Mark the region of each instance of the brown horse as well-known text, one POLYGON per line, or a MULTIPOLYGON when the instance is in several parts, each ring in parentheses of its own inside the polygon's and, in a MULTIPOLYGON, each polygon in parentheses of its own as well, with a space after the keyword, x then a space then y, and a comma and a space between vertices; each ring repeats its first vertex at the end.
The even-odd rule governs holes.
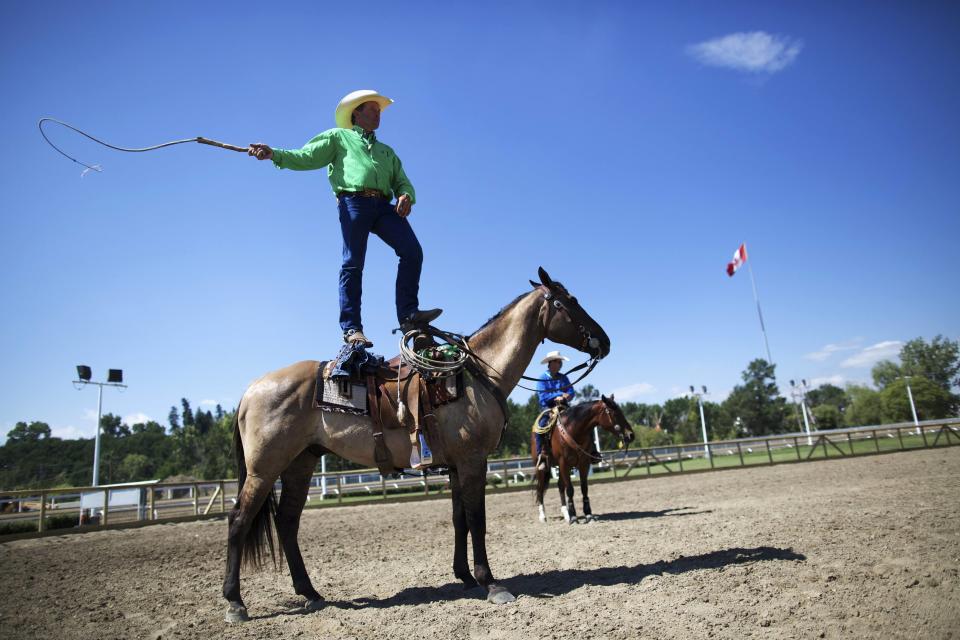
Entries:
MULTIPOLYGON (((594 426, 598 426, 620 438, 626 446, 634 440, 634 432, 612 394, 609 398, 602 396, 600 400, 576 405, 564 412, 551 432, 547 453, 549 464, 545 470, 537 470, 536 483, 536 502, 541 523, 547 521, 542 500, 554 465, 559 468, 558 484, 561 501, 561 513, 568 524, 576 523, 577 517, 573 499, 573 486, 570 476, 572 468, 578 468, 585 521, 590 522, 593 517, 588 495, 588 474, 591 464, 601 461, 599 455, 595 455, 591 440, 594 426)), ((534 437, 531 433, 531 452, 536 467, 536 445, 534 437)))
MULTIPOLYGON (((317 361, 304 361, 265 375, 245 391, 238 410, 235 437, 239 484, 237 502, 229 515, 228 554, 223 593, 229 604, 225 620, 235 623, 249 619, 240 591, 241 560, 258 566, 267 546, 276 563, 271 520, 276 524, 279 541, 278 555, 286 556, 295 592, 305 598, 307 611, 322 608, 324 599, 315 591, 306 570, 297 539, 299 521, 319 455, 328 452, 363 465, 375 466, 373 428, 371 417, 321 411, 313 407, 317 361), (273 487, 278 478, 283 482, 278 504, 273 487)), ((497 447, 506 421, 505 400, 528 366, 538 345, 546 338, 590 354, 596 360, 609 354, 610 339, 561 283, 553 281, 541 267, 539 283, 530 282, 534 290, 520 295, 467 339, 474 367, 468 367, 460 400, 435 408, 436 427, 430 434, 435 464, 448 466, 453 508, 454 549, 453 572, 467 587, 484 586, 489 601, 499 604, 515 600, 507 589, 495 581, 490 570, 485 547, 485 490, 488 454, 497 447), (467 555, 467 533, 472 537, 474 570, 471 576, 467 555)), ((384 439, 396 468, 406 467, 410 459, 411 445, 406 428, 384 429, 384 439)), ((404 541, 396 541, 396 559, 402 562, 404 541)), ((390 532, 372 530, 369 536, 389 536, 390 532)))

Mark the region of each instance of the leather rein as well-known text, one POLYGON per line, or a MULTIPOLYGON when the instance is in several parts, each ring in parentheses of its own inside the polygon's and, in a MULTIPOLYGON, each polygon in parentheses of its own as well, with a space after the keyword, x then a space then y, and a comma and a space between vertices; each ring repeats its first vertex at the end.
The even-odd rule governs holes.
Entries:
MULTIPOLYGON (((424 328, 424 332, 440 338, 463 349, 470 356, 491 370, 502 376, 501 372, 469 348, 467 336, 437 329, 429 325, 424 328)), ((537 285, 547 303, 547 316, 544 322, 544 327, 548 327, 553 313, 562 310, 573 323, 573 318, 566 306, 544 285, 537 285)), ((590 374, 600 360, 600 356, 591 356, 589 359, 567 371, 564 375, 569 375, 586 367, 586 370, 578 378, 562 389, 570 389, 590 374)), ((582 339, 580 350, 597 349, 599 354, 599 340, 593 336, 582 324, 578 324, 578 331, 582 339)), ((540 382, 539 378, 521 375, 521 379, 536 382, 540 382)), ((526 390, 537 392, 538 388, 531 388, 517 383, 516 387, 526 390)))

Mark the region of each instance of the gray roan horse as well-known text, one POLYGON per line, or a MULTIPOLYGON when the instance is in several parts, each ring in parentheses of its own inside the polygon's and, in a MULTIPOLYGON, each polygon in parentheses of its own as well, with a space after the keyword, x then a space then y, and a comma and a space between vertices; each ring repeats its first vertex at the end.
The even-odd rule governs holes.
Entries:
MULTIPOLYGON (((328 452, 366 466, 375 466, 373 428, 371 417, 321 411, 312 406, 318 361, 303 361, 265 375, 246 389, 237 412, 235 444, 238 467, 238 500, 229 515, 228 554, 223 593, 229 604, 225 620, 236 623, 249 619, 240 592, 240 563, 259 565, 266 547, 276 562, 271 521, 275 522, 280 544, 276 554, 286 556, 295 592, 306 599, 306 610, 321 609, 323 601, 310 582, 297 540, 300 517, 319 455, 328 452), (272 486, 280 478, 283 489, 277 504, 272 486)), ((561 283, 553 281, 541 267, 533 290, 516 298, 466 340, 475 355, 474 370, 483 372, 487 379, 465 374, 463 395, 458 401, 436 408, 437 429, 430 434, 435 463, 448 467, 453 509, 454 544, 453 573, 468 587, 484 586, 489 601, 499 604, 515 600, 512 594, 492 578, 485 547, 485 488, 488 454, 497 447, 505 423, 504 400, 518 382, 540 343, 546 339, 575 348, 599 359, 610 353, 610 339, 561 283), (467 533, 472 537, 474 571, 471 576, 467 555, 467 533)), ((407 429, 384 429, 384 437, 396 468, 404 468, 410 459, 411 445, 407 429)), ((370 531, 370 536, 385 535, 389 532, 370 531)))

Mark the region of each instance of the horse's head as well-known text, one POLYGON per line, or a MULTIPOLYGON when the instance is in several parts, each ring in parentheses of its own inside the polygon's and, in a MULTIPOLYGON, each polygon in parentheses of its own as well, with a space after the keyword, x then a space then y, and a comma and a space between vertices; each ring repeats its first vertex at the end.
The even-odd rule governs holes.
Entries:
POLYGON ((610 341, 607 335, 597 322, 582 308, 576 298, 559 282, 553 280, 541 266, 539 270, 540 284, 530 280, 531 286, 542 291, 545 302, 541 311, 541 319, 546 331, 546 337, 552 341, 569 346, 598 359, 605 357, 610 352, 610 341))
POLYGON ((602 409, 600 413, 600 418, 596 425, 617 436, 627 445, 634 441, 635 435, 633 430, 618 404, 615 402, 613 394, 609 397, 601 395, 602 409))

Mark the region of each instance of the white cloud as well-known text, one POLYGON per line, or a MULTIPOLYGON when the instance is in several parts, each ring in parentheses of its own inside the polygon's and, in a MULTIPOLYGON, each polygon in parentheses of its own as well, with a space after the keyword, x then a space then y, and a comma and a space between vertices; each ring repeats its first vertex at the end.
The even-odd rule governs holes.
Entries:
POLYGON ((866 367, 874 364, 879 361, 898 357, 903 343, 900 341, 884 341, 865 348, 858 353, 841 362, 840 366, 844 368, 866 367))
POLYGON ((705 65, 758 73, 774 73, 783 69, 796 59, 803 47, 801 40, 780 36, 775 36, 762 31, 734 33, 715 39, 688 46, 687 53, 705 65))
POLYGON ((199 402, 200 407, 201 406, 208 406, 213 407, 220 403, 216 400, 208 399, 204 399, 199 402))
POLYGON ((810 388, 816 388, 826 384, 830 384, 842 388, 847 381, 847 378, 839 374, 837 375, 811 378, 808 382, 810 388))
POLYGON ((611 393, 615 396, 618 401, 631 401, 643 396, 652 394, 656 390, 654 386, 646 382, 642 382, 614 389, 611 393))
POLYGON ((151 420, 151 418, 145 414, 141 412, 125 416, 122 420, 123 423, 129 426, 140 423, 145 423, 151 420))
POLYGON ((78 428, 72 425, 67 425, 65 426, 55 426, 51 427, 51 437, 55 437, 63 439, 70 439, 89 438, 93 436, 92 427, 85 429, 78 428))
POLYGON ((851 351, 860 348, 860 341, 856 340, 838 344, 828 344, 817 351, 804 355, 805 359, 821 362, 827 359, 835 353, 846 351, 851 351))

